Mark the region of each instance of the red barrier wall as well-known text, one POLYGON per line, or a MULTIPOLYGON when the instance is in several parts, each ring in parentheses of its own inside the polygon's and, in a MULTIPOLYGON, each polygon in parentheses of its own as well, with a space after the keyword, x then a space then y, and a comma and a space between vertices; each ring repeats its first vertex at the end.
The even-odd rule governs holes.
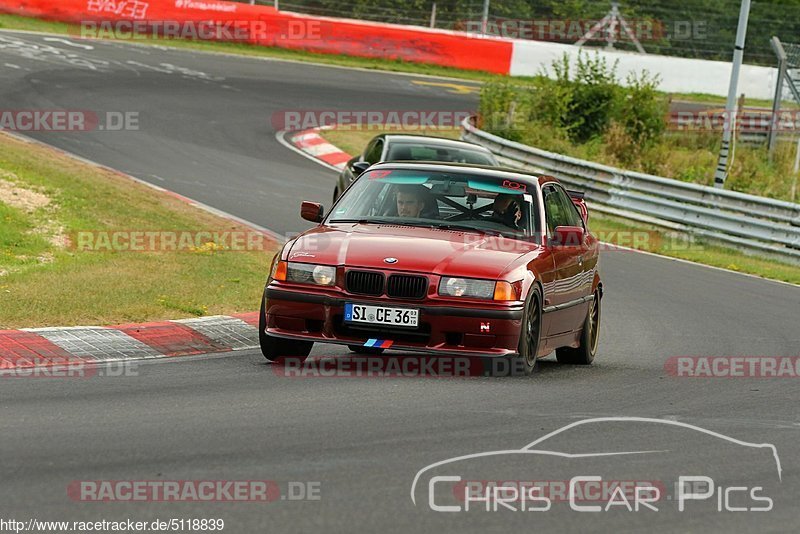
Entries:
POLYGON ((394 25, 361 22, 345 19, 314 17, 275 11, 272 7, 211 0, 0 0, 0 11, 22 15, 67 22, 136 20, 149 21, 235 21, 241 23, 258 21, 266 25, 266 31, 247 40, 254 44, 333 54, 393 59, 505 74, 509 74, 513 46, 511 42, 497 39, 474 37, 463 33, 418 29, 394 25))

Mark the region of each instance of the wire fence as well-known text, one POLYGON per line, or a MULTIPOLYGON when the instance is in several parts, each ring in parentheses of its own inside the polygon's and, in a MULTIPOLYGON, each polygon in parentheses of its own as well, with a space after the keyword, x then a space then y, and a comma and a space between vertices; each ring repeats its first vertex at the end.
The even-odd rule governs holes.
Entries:
POLYGON ((800 69, 800 44, 783 42, 783 46, 787 56, 788 67, 794 69, 800 69))
MULTIPOLYGON (((740 0, 619 0, 619 12, 631 31, 647 53, 730 61, 738 20, 740 0)), ((279 9, 308 14, 429 27, 433 19, 435 28, 480 32, 483 0, 323 0, 279 0, 279 9)), ((611 12, 612 1, 558 0, 490 0, 488 34, 501 36, 569 43, 575 43, 599 21, 611 12)), ((774 66, 776 59, 769 46, 769 39, 775 34, 783 41, 795 42, 800 36, 800 0, 753 0, 751 9, 745 62, 774 66)), ((618 22, 611 31, 617 49, 635 51, 635 43, 618 22)), ((608 29, 598 34, 584 46, 606 46, 609 34, 608 29)), ((275 0, 254 0, 257 4, 273 5, 275 0)), ((247 3, 251 0, 237 0, 247 3)))

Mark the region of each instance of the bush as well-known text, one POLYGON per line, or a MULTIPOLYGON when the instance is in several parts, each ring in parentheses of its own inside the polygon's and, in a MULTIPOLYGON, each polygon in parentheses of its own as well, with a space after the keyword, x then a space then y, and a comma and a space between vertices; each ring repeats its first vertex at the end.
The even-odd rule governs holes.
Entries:
POLYGON ((661 136, 665 129, 666 102, 657 92, 658 79, 645 73, 627 77, 629 87, 621 87, 616 76, 617 63, 611 65, 602 57, 579 53, 574 71, 567 54, 552 63, 552 73, 545 72, 533 79, 527 91, 517 91, 516 113, 518 119, 527 116, 528 120, 547 123, 564 133, 575 143, 584 143, 603 136, 613 124, 619 123, 633 142, 646 144, 661 136))
POLYGON ((562 61, 561 68, 562 72, 556 71, 557 80, 567 83, 572 89, 572 106, 568 120, 572 139, 578 142, 585 142, 595 137, 601 136, 611 125, 613 119, 618 116, 623 89, 618 83, 616 77, 616 63, 612 66, 608 65, 605 59, 598 55, 593 59, 587 55, 585 59, 583 54, 579 53, 577 61, 575 79, 569 80, 569 71, 563 72, 563 67, 570 65, 566 56, 562 61))
POLYGON ((659 80, 646 74, 628 77, 629 87, 622 87, 617 80, 617 64, 609 65, 605 58, 579 53, 574 69, 567 54, 552 63, 550 73, 544 71, 524 85, 514 83, 507 79, 489 82, 482 87, 480 102, 481 127, 489 132, 511 140, 531 144, 547 150, 564 149, 570 142, 584 146, 582 151, 594 154, 605 153, 620 163, 631 164, 638 160, 642 147, 657 140, 665 131, 666 101, 655 91, 659 80))
POLYGON ((525 111, 526 105, 524 95, 520 87, 505 79, 487 82, 481 89, 479 111, 479 126, 486 131, 513 141, 521 141, 521 130, 528 117, 525 111))
POLYGON ((627 79, 627 86, 624 90, 618 112, 618 119, 622 124, 625 130, 634 142, 641 145, 647 145, 659 139, 665 130, 668 107, 667 101, 659 96, 657 90, 659 80, 658 76, 650 76, 646 71, 639 76, 630 74, 627 79))

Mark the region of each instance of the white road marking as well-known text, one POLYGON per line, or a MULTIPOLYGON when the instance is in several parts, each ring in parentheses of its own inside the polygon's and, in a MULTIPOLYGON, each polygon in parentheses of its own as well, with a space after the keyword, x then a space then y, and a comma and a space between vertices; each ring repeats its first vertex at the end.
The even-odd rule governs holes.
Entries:
POLYGON ((79 43, 75 43, 63 38, 48 37, 44 37, 43 40, 49 42, 57 42, 65 44, 72 47, 81 48, 87 50, 94 50, 94 46, 79 43))

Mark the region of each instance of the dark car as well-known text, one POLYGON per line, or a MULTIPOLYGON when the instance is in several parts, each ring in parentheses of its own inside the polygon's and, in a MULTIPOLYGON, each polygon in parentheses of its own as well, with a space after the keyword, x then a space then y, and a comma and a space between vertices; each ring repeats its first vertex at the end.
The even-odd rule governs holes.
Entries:
POLYGON ((532 374, 538 359, 556 350, 559 362, 590 365, 597 351, 602 286, 598 270, 599 247, 578 207, 584 201, 572 197, 555 178, 481 166, 394 162, 377 164, 361 175, 324 217, 322 205, 304 201, 300 215, 320 224, 288 242, 274 258, 260 311, 260 339, 263 355, 272 362, 287 357, 307 358, 314 342, 342 344, 359 353, 388 348, 454 355, 509 358, 513 368, 532 374))
POLYGON ((498 165, 494 156, 488 149, 476 144, 450 139, 429 136, 402 134, 381 134, 372 139, 361 154, 349 160, 340 174, 333 195, 334 202, 350 184, 363 170, 376 163, 387 161, 436 161, 465 164, 474 164, 494 166, 498 165))

